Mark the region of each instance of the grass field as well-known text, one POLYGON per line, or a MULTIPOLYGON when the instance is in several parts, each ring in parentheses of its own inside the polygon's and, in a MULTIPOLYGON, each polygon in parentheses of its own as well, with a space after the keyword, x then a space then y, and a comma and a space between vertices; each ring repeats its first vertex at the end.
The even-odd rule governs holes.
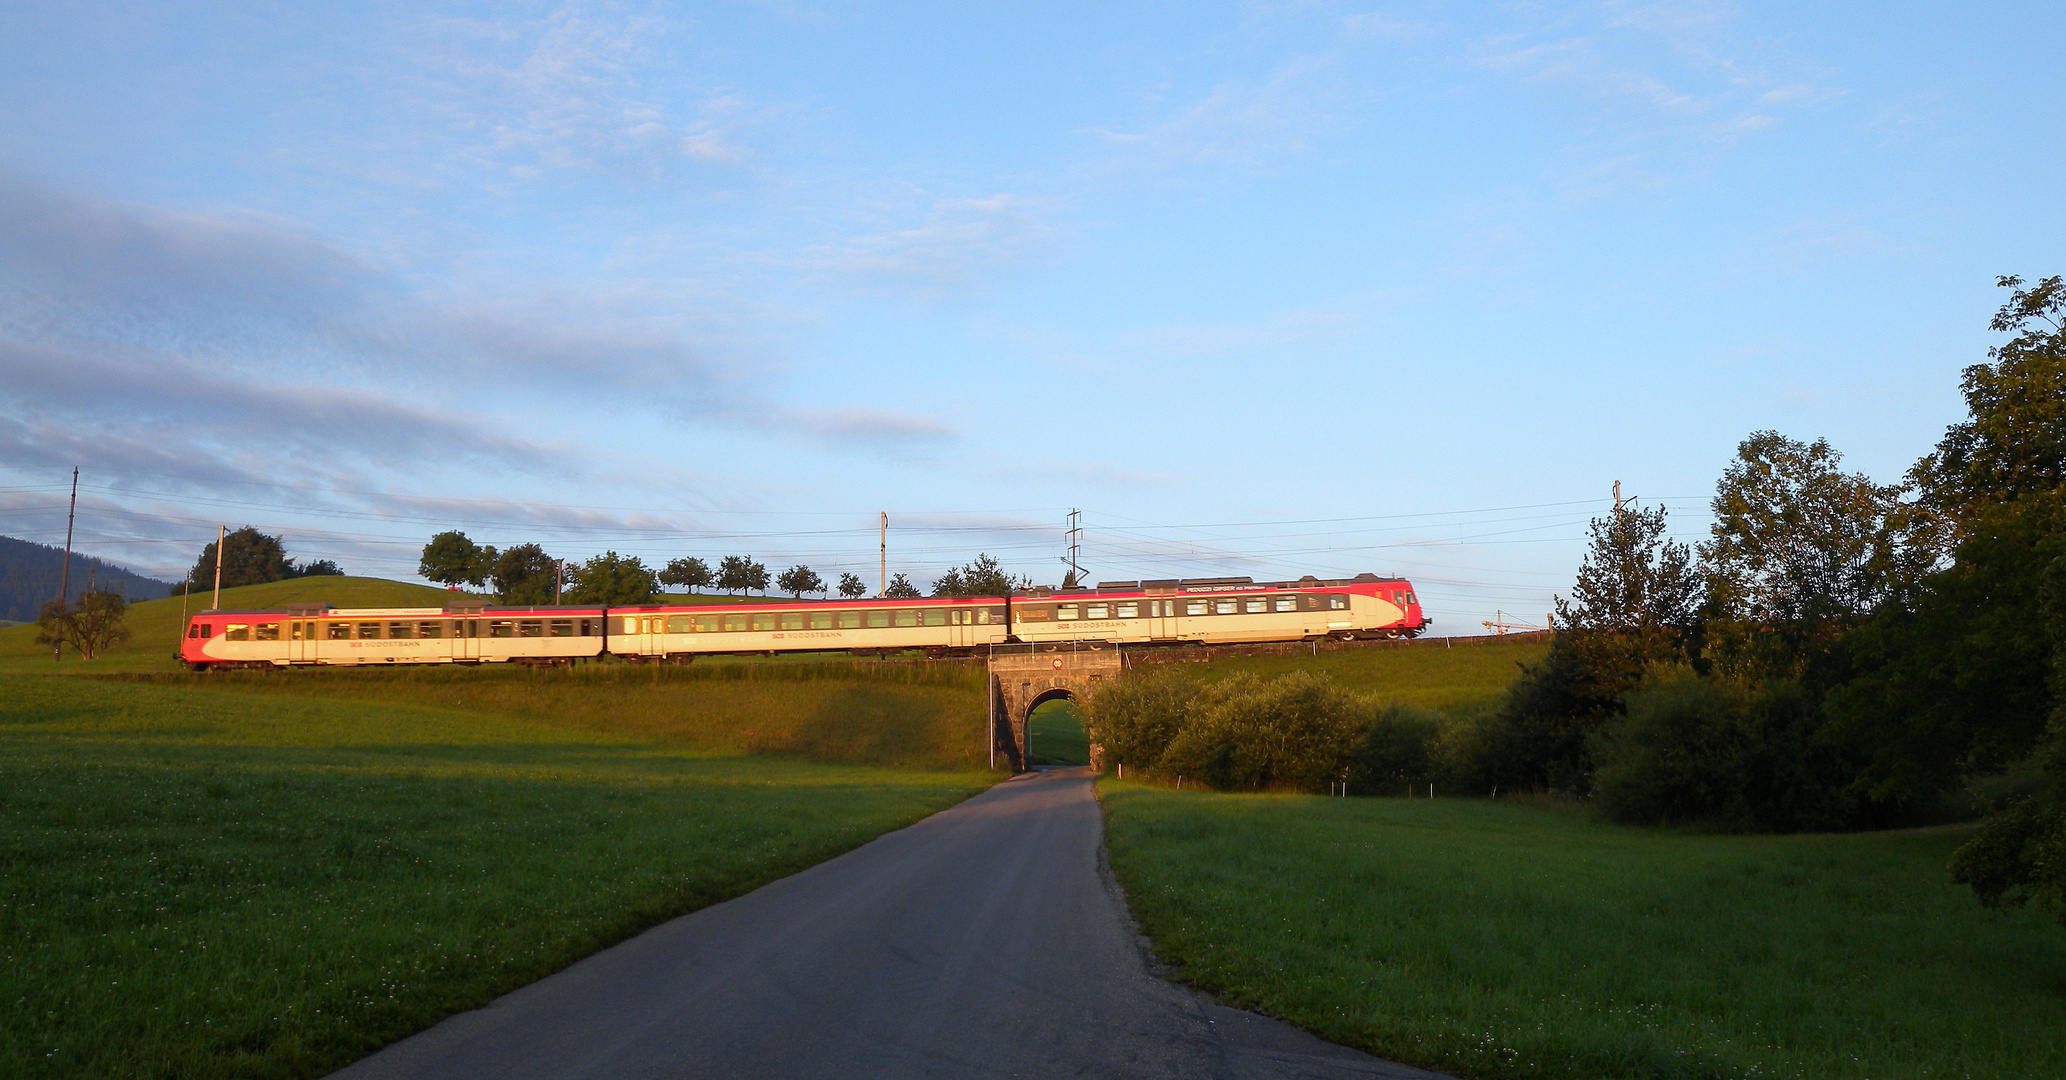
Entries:
MULTIPOLYGON (((536 695, 543 679, 475 683, 473 691, 384 671, 385 680, 217 680, 209 690, 165 680, 0 676, 0 1032, 0 1075, 11 1077, 316 1076, 455 1011, 480 1004, 657 921, 755 887, 944 807, 993 782, 988 772, 875 768, 801 759, 873 752, 827 733, 780 746, 789 756, 725 756, 738 733, 720 709, 701 727, 676 718, 612 731, 602 710, 548 723, 523 717, 567 702, 536 695), (359 701, 313 697, 352 682, 359 701)), ((709 679, 704 686, 642 684, 614 696, 631 705, 750 681, 709 679)), ((776 690, 853 688, 854 680, 796 678, 776 690)), ((919 683, 903 689, 952 694, 958 689, 919 683)), ((824 697, 828 717, 853 702, 824 697)))
POLYGON ((1537 661, 1547 653, 1547 643, 1535 640, 1510 641, 1478 637, 1450 642, 1440 639, 1393 646, 1347 649, 1310 655, 1228 657, 1198 666, 1208 680, 1244 671, 1267 677, 1298 671, 1324 675, 1351 692, 1459 715, 1471 714, 1494 706, 1523 663, 1537 661))
POLYGON ((1483 1078, 1990 1078, 2066 1076, 2066 931, 2027 912, 1987 913, 1946 877, 1945 864, 1962 831, 1738 838, 1611 827, 1581 813, 1475 800, 1342 799, 1180 793, 1107 779, 1101 783, 1112 862, 1157 950, 1186 978, 1237 1003, 1277 1014, 1323 1036, 1397 1059, 1483 1078))

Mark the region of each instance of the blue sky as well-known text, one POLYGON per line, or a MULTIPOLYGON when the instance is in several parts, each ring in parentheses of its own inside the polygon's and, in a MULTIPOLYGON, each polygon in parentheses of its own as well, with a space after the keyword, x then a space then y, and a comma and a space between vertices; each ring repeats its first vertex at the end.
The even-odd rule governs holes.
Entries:
POLYGON ((1958 370, 1985 359, 1997 275, 2063 272, 2058 5, 1426 4, 841 5, 229 5, 7 4, 0 78, 0 532, 61 542, 63 477, 82 466, 82 548, 162 574, 188 563, 219 520, 285 532, 292 554, 407 577, 424 538, 449 525, 499 545, 538 539, 554 554, 751 555, 874 576, 877 511, 892 514, 892 565, 921 581, 984 550, 1042 581, 1059 579, 1064 514, 1081 507, 1091 577, 1397 572, 1417 579, 1441 630, 1470 633, 1495 610, 1540 613, 1569 580, 1612 484, 1671 507, 1678 535, 1700 538, 1706 498, 1737 440, 1762 427, 1833 442, 1851 466, 1892 481, 1959 417, 1958 370))

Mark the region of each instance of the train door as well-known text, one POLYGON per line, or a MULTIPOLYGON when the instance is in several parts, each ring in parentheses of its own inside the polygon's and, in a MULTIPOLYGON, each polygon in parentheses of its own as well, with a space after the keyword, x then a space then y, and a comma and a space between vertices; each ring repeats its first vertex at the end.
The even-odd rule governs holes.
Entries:
POLYGON ((1149 600, 1149 619, 1151 640, 1162 641, 1171 641, 1177 639, 1176 607, 1177 602, 1174 598, 1149 600))
POLYGON ((663 656, 665 652, 665 643, 661 636, 664 630, 664 616, 638 616, 635 620, 626 620, 636 622, 639 636, 637 651, 642 655, 653 657, 663 656))
POLYGON ((289 622, 289 643, 288 658, 290 663, 314 663, 317 659, 317 643, 318 625, 315 621, 304 619, 295 619, 289 622))
POLYGON ((479 637, 482 631, 482 620, 463 618, 453 620, 450 642, 452 659, 456 661, 478 661, 481 655, 479 637))
POLYGON ((953 648, 966 648, 975 645, 974 630, 975 607, 956 607, 949 609, 949 646, 953 648))

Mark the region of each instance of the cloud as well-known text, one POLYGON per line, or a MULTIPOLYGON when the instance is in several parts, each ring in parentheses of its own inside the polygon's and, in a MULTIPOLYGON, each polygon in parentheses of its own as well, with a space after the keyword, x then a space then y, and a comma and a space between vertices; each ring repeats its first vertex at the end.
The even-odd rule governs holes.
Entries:
POLYGON ((853 280, 874 281, 933 292, 964 289, 985 274, 1038 262, 1048 257, 1062 239, 1048 220, 1051 201, 1010 192, 977 196, 943 194, 908 186, 892 194, 865 201, 854 213, 864 225, 853 234, 806 248, 794 261, 806 269, 833 273, 853 280))
POLYGON ((566 3, 535 19, 428 18, 417 25, 418 98, 451 130, 467 140, 466 155, 521 179, 547 171, 578 170, 659 176, 689 164, 736 164, 752 157, 741 132, 764 117, 737 91, 713 87, 687 101, 675 101, 673 92, 647 86, 640 75, 664 43, 682 27, 664 14, 613 11, 597 5, 566 3))
POLYGON ((1153 123, 1130 131, 1104 127, 1089 129, 1123 160, 1160 169, 1195 164, 1231 164, 1249 167, 1274 167, 1287 155, 1304 150, 1336 125, 1334 94, 1323 77, 1333 74, 1338 58, 1333 52, 1297 57, 1273 70, 1261 83, 1222 82, 1200 98, 1153 123))

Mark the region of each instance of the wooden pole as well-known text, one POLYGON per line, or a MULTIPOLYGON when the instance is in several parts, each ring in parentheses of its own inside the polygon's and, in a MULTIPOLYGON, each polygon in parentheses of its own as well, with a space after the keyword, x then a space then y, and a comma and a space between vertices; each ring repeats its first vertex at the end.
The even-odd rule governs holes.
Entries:
POLYGON ((886 597, 887 583, 886 558, 887 542, 887 512, 881 512, 880 517, 881 541, 879 574, 880 586, 878 598, 886 597))
MULTIPOLYGON (((76 512, 76 500, 79 470, 76 465, 73 473, 65 550, 61 567, 61 582, 59 596, 59 619, 63 620, 67 616, 69 601, 69 562, 73 541, 73 529, 76 512)), ((61 622, 54 647, 53 662, 61 660, 63 635, 61 622)))
POLYGON ((219 524, 218 537, 216 548, 216 562, 214 570, 214 590, 210 608, 220 610, 220 593, 224 552, 223 548, 227 525, 219 524))

